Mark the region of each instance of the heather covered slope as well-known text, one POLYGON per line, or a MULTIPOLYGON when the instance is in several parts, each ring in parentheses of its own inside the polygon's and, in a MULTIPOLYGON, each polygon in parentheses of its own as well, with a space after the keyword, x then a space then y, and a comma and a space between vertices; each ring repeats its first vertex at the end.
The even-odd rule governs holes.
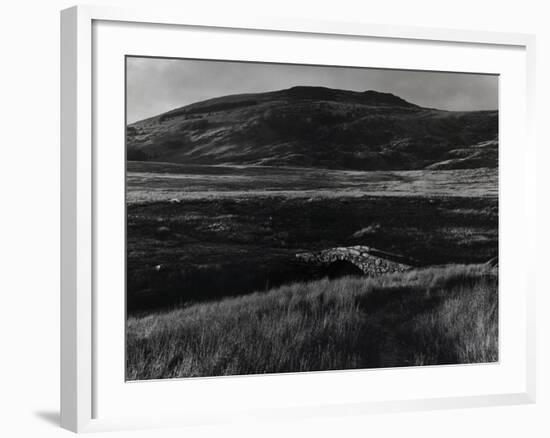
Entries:
POLYGON ((127 154, 129 160, 152 161, 193 164, 234 164, 307 167, 364 170, 414 170, 427 168, 448 169, 497 167, 498 111, 453 112, 420 107, 391 94, 373 91, 359 92, 316 87, 294 87, 289 89, 264 93, 227 96, 196 103, 129 125, 127 129, 127 154))

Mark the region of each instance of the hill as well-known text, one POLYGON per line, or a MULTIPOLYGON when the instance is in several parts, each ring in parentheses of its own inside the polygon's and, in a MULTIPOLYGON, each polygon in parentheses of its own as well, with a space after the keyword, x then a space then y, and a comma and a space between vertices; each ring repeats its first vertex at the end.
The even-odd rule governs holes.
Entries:
POLYGON ((498 156, 498 111, 453 112, 421 107, 392 94, 373 91, 360 92, 319 87, 300 86, 284 90, 262 93, 225 96, 188 105, 127 126, 127 158, 131 160, 213 165, 220 164, 286 166, 364 170, 389 170, 448 169, 496 167, 498 156))

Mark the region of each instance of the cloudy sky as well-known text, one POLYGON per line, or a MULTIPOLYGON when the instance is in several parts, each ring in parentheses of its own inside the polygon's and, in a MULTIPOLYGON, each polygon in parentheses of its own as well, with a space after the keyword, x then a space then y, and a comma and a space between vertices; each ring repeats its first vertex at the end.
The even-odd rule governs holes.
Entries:
POLYGON ((195 102, 223 95, 272 91, 299 85, 310 85, 359 91, 372 90, 392 93, 420 106, 451 110, 498 109, 498 77, 489 75, 355 68, 304 66, 281 64, 273 64, 128 57, 127 62, 127 122, 131 123, 195 102))

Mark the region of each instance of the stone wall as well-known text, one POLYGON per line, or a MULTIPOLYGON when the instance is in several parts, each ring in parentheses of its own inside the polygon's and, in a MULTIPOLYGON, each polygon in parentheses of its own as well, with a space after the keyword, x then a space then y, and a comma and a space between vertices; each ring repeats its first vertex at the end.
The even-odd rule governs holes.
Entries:
POLYGON ((411 269, 411 265, 404 262, 405 258, 399 255, 388 253, 365 246, 353 246, 349 247, 341 247, 333 248, 316 252, 306 252, 296 254, 296 258, 300 261, 309 264, 328 267, 331 264, 338 261, 346 261, 352 263, 360 269, 365 275, 372 276, 395 272, 402 272, 411 269))

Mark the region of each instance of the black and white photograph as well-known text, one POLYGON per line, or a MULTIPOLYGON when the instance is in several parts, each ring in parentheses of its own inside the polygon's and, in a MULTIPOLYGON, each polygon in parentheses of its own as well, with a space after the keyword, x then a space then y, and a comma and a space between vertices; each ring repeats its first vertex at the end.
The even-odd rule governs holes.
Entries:
POLYGON ((138 380, 490 363, 499 362, 498 226, 499 222, 499 76, 490 74, 127 56, 126 61, 126 380, 138 380))

